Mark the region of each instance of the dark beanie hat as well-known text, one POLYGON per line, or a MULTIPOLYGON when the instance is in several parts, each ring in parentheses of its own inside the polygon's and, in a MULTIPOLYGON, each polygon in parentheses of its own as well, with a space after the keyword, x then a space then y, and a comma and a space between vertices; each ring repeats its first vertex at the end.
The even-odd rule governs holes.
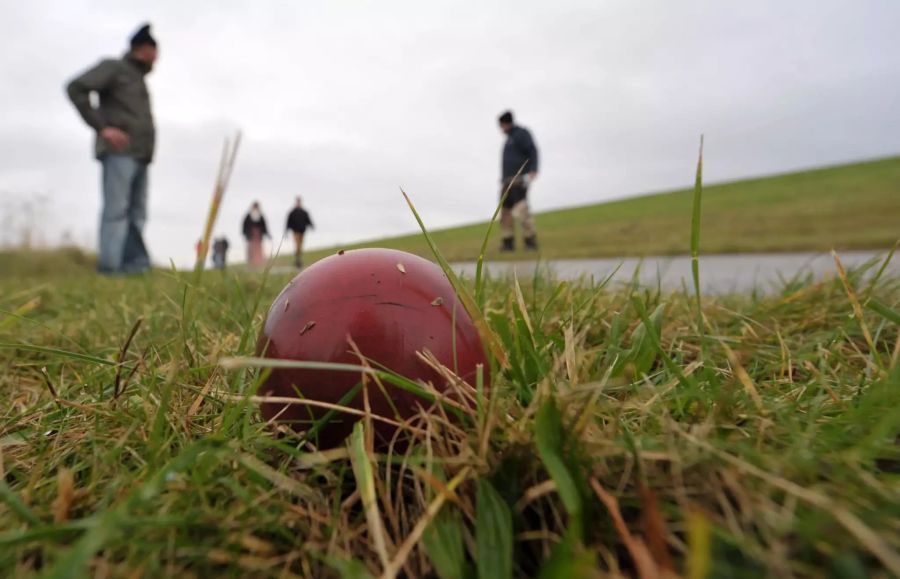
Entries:
POLYGON ((152 36, 150 32, 150 24, 146 23, 131 37, 130 42, 131 48, 135 48, 139 46, 146 45, 157 46, 156 40, 152 36))
POLYGON ((508 110, 504 112, 499 116, 499 123, 506 124, 513 124, 513 115, 511 111, 508 110))

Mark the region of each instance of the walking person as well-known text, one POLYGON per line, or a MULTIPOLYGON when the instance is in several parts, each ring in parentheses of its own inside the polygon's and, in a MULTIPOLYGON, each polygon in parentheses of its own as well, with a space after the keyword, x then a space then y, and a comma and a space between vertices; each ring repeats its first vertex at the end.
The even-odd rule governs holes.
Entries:
POLYGON ((500 221, 502 239, 501 252, 515 251, 515 222, 518 221, 521 226, 525 248, 531 250, 538 250, 536 230, 529 208, 527 198, 528 188, 537 176, 538 168, 538 151, 531 134, 526 128, 515 125, 512 111, 506 111, 500 115, 498 120, 501 131, 507 135, 502 154, 501 195, 508 190, 508 194, 503 202, 500 221))
POLYGON ((130 38, 130 47, 121 59, 106 59, 70 81, 67 86, 68 96, 83 119, 96 132, 95 155, 101 164, 103 204, 99 234, 98 271, 107 274, 144 272, 150 268, 150 259, 142 237, 147 218, 148 169, 153 159, 155 144, 155 128, 145 76, 152 70, 157 57, 157 44, 150 32, 150 24, 145 24, 130 38), (97 107, 91 101, 92 93, 97 95, 97 107))
POLYGON ((266 259, 263 248, 263 238, 270 237, 265 218, 262 214, 259 203, 255 201, 252 205, 250 210, 244 219, 242 229, 243 235, 247 242, 248 257, 247 258, 248 266, 255 269, 264 268, 266 259))
POLYGON ((215 269, 222 270, 226 269, 227 253, 230 245, 226 237, 223 236, 214 240, 212 250, 213 248, 212 258, 213 264, 215 269))
POLYGON ((295 244, 295 255, 294 264, 298 269, 302 268, 302 248, 305 232, 307 228, 314 229, 314 225, 309 214, 302 206, 302 198, 297 196, 295 207, 290 211, 287 218, 286 231, 292 231, 295 244))

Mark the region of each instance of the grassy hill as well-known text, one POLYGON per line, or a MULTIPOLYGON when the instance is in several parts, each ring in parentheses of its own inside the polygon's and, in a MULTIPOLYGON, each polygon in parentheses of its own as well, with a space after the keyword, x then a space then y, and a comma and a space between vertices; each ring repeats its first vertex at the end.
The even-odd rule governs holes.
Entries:
MULTIPOLYGON (((704 188, 701 246, 706 253, 883 248, 891 246, 900 236, 900 157, 885 159, 712 185, 704 188)), ((549 211, 535 216, 544 258, 575 258, 609 256, 685 254, 689 252, 689 239, 692 190, 684 189, 592 205, 549 211)), ((431 232, 442 251, 450 260, 472 260, 476 258, 486 227, 485 222, 431 232)), ((340 246, 344 249, 375 246, 400 249, 427 256, 431 254, 420 233, 340 246)), ((498 259, 499 236, 496 227, 489 248, 488 259, 498 259)), ((339 247, 309 252, 307 262, 332 254, 339 247)), ((501 258, 531 259, 535 254, 519 252, 501 258)))

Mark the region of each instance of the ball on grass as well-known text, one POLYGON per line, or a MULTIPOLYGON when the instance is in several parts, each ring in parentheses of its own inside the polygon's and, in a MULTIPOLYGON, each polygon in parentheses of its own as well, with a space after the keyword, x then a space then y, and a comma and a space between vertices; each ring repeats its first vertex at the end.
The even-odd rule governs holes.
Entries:
MULTIPOLYGON (((282 291, 270 308, 256 350, 267 358, 360 365, 360 360, 350 344, 350 339, 375 368, 381 366, 412 380, 429 382, 441 391, 447 391, 446 379, 417 356, 417 352, 430 351, 438 361, 470 384, 475 386, 477 367, 481 363, 486 387, 489 381, 490 369, 479 334, 442 270, 429 260, 404 252, 386 249, 361 249, 342 252, 322 260, 297 275, 282 291)), ((360 372, 301 368, 275 368, 259 391, 260 395, 298 398, 336 404, 360 382, 360 372)), ((389 400, 372 381, 367 388, 371 413, 395 420, 395 413, 406 419, 431 404, 417 395, 383 381, 389 400)), ((291 425, 295 430, 305 431, 329 411, 324 407, 268 402, 261 404, 263 417, 291 425)), ((341 444, 360 417, 338 412, 317 434, 318 446, 325 449, 341 444)), ((383 445, 396 433, 392 425, 375 420, 376 440, 383 445)), ((365 402, 361 391, 346 406, 362 410, 365 402)))

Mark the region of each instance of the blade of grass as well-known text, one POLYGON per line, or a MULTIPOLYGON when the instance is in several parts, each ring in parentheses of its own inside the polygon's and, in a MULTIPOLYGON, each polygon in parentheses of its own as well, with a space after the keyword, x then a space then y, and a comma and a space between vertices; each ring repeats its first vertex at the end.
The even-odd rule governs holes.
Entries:
POLYGON ((862 308, 850 280, 849 280, 843 265, 836 252, 833 249, 831 253, 837 268, 837 271, 852 307, 855 316, 863 334, 865 341, 869 348, 870 355, 878 366, 881 367, 881 362, 879 354, 864 318, 862 308))
POLYGON ((510 579, 513 575, 513 529, 512 516, 508 505, 490 483, 482 478, 477 481, 476 508, 476 533, 477 567, 479 579, 510 579))
POLYGON ((380 560, 384 569, 390 564, 388 549, 389 542, 379 510, 372 466, 366 449, 364 424, 361 420, 355 424, 350 439, 350 459, 359 494, 362 501, 372 545, 380 560))
POLYGON ((622 516, 617 499, 604 488, 595 478, 591 478, 590 483, 597 496, 607 509, 615 527, 617 533, 627 549, 638 571, 638 576, 642 579, 656 578, 660 576, 658 565, 652 556, 648 547, 642 539, 631 534, 622 516))
POLYGON ((38 527, 42 525, 42 521, 23 503, 19 497, 7 484, 4 480, 0 479, 0 501, 6 504, 8 508, 26 522, 33 527, 38 527))
POLYGON ((687 520, 688 550, 686 564, 686 576, 690 579, 705 579, 709 576, 711 565, 711 525, 708 518, 701 511, 693 510, 688 513, 687 520))
POLYGON ((399 547, 394 559, 384 570, 381 579, 388 579, 397 576, 402 568, 413 549, 440 511, 447 499, 451 497, 455 491, 470 475, 471 471, 470 467, 463 467, 429 504, 424 514, 417 522, 407 537, 399 547))
MULTIPOLYGON (((352 364, 305 361, 249 357, 234 357, 232 358, 223 358, 219 363, 224 369, 237 369, 246 367, 269 368, 293 368, 355 372, 374 376, 416 396, 430 403, 437 401, 437 397, 415 382, 395 373, 366 366, 360 366, 352 364)), ((445 410, 460 418, 465 416, 458 407, 454 406, 448 400, 440 399, 441 403, 445 410)))
MULTIPOLYGON (((696 385, 692 377, 686 375, 680 366, 675 363, 663 349, 659 338, 654 332, 648 332, 647 334, 657 351, 663 363, 670 372, 675 375, 681 385, 693 391, 696 391, 696 385)), ((636 296, 632 296, 632 302, 642 321, 647 327, 651 327, 652 322, 648 316, 644 304, 636 296)))
POLYGON ((41 297, 35 297, 16 309, 8 312, 4 310, 0 309, 0 313, 8 316, 0 321, 0 330, 10 326, 19 319, 28 319, 24 316, 35 309, 41 304, 41 297))
POLYGON ((444 509, 431 522, 421 538, 426 551, 433 564, 440 579, 463 579, 466 575, 466 564, 462 525, 455 511, 444 509))
POLYGON ((559 578, 574 579, 594 579, 598 576, 597 571, 597 563, 595 555, 584 547, 576 533, 569 529, 564 535, 561 541, 555 545, 549 557, 537 575, 537 579, 555 579, 559 578))
POLYGON ((193 464, 201 453, 215 450, 222 447, 221 441, 210 439, 203 439, 192 444, 153 473, 145 483, 136 489, 119 505, 98 516, 96 524, 88 529, 85 534, 68 548, 63 554, 58 557, 53 565, 46 568, 40 575, 47 579, 66 579, 84 576, 84 570, 96 552, 103 548, 107 541, 118 535, 122 528, 126 526, 131 512, 136 508, 157 496, 164 489, 168 474, 181 471, 193 464))
MULTIPOLYGON (((332 409, 326 412, 321 419, 315 421, 312 425, 304 434, 300 442, 301 446, 305 441, 316 441, 318 432, 330 423, 333 418, 338 414, 338 410, 332 409)), ((363 383, 360 381, 337 402, 337 406, 348 406, 357 396, 363 387, 363 383)))
POLYGON ((223 198, 232 174, 237 153, 241 139, 241 134, 238 130, 233 139, 225 139, 222 155, 205 224, 195 265, 194 274, 194 280, 197 281, 203 270, 209 247, 209 241, 211 237, 213 228, 219 212, 223 198))
POLYGON ((114 379, 113 398, 118 398, 120 394, 121 380, 121 371, 129 348, 131 343, 144 320, 144 316, 139 316, 133 325, 125 342, 121 348, 117 361, 115 378, 114 379))
POLYGON ((0 349, 18 349, 58 356, 105 366, 115 366, 116 362, 106 359, 59 349, 46 347, 23 343, 6 343, 0 342, 0 349))
POLYGON ((488 324, 481 310, 437 247, 410 198, 404 191, 400 190, 404 197, 422 231, 428 245, 445 274, 456 292, 457 296, 472 319, 482 339, 489 351, 502 367, 507 367, 508 364, 505 353, 501 347, 499 341, 491 328, 488 324))
POLYGON ((582 498, 572 472, 566 463, 563 453, 563 428, 561 415, 553 398, 544 401, 536 414, 534 426, 534 435, 539 455, 547 471, 556 484, 557 491, 570 518, 569 524, 579 541, 583 539, 582 512, 582 498))
POLYGON ((900 325, 900 313, 881 302, 871 297, 866 304, 866 308, 877 313, 892 323, 900 325))
POLYGON ((697 312, 697 328, 698 334, 701 338, 701 354, 704 347, 704 329, 701 297, 699 263, 701 216, 702 186, 703 152, 704 138, 701 134, 698 159, 696 171, 692 208, 691 233, 690 243, 691 251, 691 265, 697 312))
POLYGON ((900 576, 900 554, 881 536, 870 528, 854 513, 835 502, 834 498, 776 475, 717 448, 708 442, 700 439, 676 426, 674 431, 697 446, 705 449, 744 472, 757 478, 817 508, 830 515, 876 557, 893 573, 900 576))
POLYGON ((865 296, 863 301, 866 302, 883 276, 888 266, 891 262, 895 253, 900 245, 900 239, 898 239, 891 248, 890 250, 882 261, 881 265, 875 275, 870 280, 865 290, 862 295, 865 296))
POLYGON ((502 209, 504 203, 515 180, 518 179, 528 162, 525 162, 519 169, 514 177, 509 183, 503 193, 488 224, 484 238, 478 254, 478 258, 476 262, 475 283, 475 299, 479 309, 483 310, 484 304, 483 279, 482 274, 483 264, 487 246, 489 241, 493 226, 502 209))
POLYGON ((324 562, 336 572, 341 579, 370 579, 373 577, 364 564, 356 559, 347 559, 335 557, 325 557, 324 562))

